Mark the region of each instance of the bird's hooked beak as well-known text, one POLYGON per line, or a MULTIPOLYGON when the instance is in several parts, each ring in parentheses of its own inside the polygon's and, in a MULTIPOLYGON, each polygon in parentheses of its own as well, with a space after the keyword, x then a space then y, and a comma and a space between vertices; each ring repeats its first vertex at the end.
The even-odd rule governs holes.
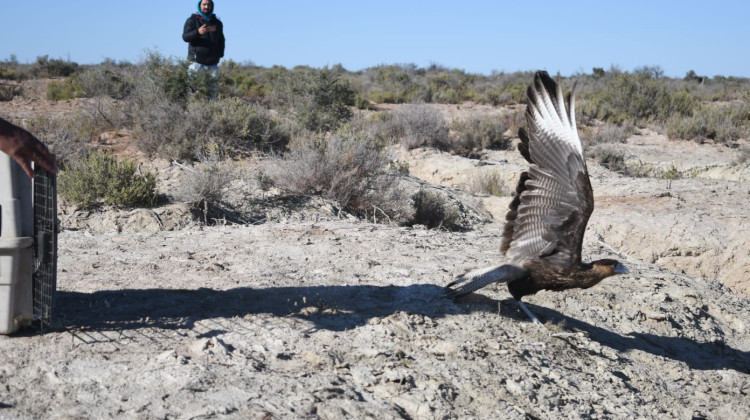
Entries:
POLYGON ((629 272, 628 268, 624 265, 618 262, 614 265, 613 270, 615 274, 625 274, 629 273, 629 272))

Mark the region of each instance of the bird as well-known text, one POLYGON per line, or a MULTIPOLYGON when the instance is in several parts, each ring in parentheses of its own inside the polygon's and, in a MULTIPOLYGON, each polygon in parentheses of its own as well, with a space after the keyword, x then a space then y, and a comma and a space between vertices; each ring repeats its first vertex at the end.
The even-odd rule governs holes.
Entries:
POLYGON ((628 267, 614 259, 603 259, 583 263, 581 255, 585 228, 594 208, 594 199, 582 144, 578 136, 575 117, 575 83, 569 95, 564 99, 559 76, 555 82, 546 71, 539 70, 527 90, 526 126, 519 129, 518 150, 529 164, 528 169, 521 173, 514 196, 507 212, 500 249, 509 259, 509 263, 471 271, 459 277, 445 287, 446 296, 454 300, 494 283, 505 283, 511 295, 534 324, 543 325, 521 300, 525 296, 532 295, 541 290, 560 291, 573 288, 590 288, 609 276, 628 273, 628 267))

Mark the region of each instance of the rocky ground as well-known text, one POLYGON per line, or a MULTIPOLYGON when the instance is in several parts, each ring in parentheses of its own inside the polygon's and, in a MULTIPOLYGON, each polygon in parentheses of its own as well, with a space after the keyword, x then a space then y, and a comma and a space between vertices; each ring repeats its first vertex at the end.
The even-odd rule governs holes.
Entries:
MULTIPOLYGON (((750 230, 748 164, 737 164, 738 150, 722 146, 668 141, 658 134, 644 129, 622 146, 636 162, 676 167, 691 176, 674 180, 625 177, 589 163, 597 206, 585 237, 584 259, 618 258, 631 268, 628 275, 609 278, 593 289, 542 293, 526 298, 528 306, 545 324, 545 329, 531 324, 503 287, 489 287, 456 303, 443 298, 443 286, 465 270, 503 262, 498 250, 504 213, 510 198, 473 195, 459 191, 484 171, 496 171, 511 190, 523 162, 516 152, 490 152, 479 161, 426 150, 393 152, 409 167, 413 180, 440 190, 464 204, 473 229, 463 232, 383 225, 340 215, 330 204, 317 200, 285 200, 274 195, 254 198, 254 223, 204 227, 187 207, 175 204, 154 209, 81 213, 65 208, 60 217, 58 291, 53 330, 0 336, 0 419, 53 418, 167 418, 184 419, 499 418, 518 419, 601 418, 750 419, 750 230)), ((152 163, 163 186, 180 176, 181 165, 152 163)), ((22 104, 0 106, 4 118, 24 108, 22 104)))

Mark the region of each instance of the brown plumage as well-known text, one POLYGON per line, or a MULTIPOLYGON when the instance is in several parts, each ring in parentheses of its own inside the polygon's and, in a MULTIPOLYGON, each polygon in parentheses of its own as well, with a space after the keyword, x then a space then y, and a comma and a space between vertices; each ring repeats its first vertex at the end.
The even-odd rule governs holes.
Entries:
POLYGON ((521 174, 514 198, 509 207, 502 237, 501 251, 511 259, 510 264, 472 271, 457 279, 446 287, 447 296, 454 299, 468 294, 492 283, 501 282, 507 283, 509 292, 520 304, 522 308, 535 322, 540 323, 519 299, 545 289, 557 291, 573 288, 589 288, 609 276, 627 272, 627 268, 616 260, 604 259, 588 263, 581 262, 582 243, 586 226, 594 207, 593 191, 590 183, 582 146, 577 134, 574 105, 574 90, 564 101, 561 87, 545 71, 538 71, 527 91, 526 129, 519 129, 520 142, 517 149, 529 163, 529 169, 521 174))

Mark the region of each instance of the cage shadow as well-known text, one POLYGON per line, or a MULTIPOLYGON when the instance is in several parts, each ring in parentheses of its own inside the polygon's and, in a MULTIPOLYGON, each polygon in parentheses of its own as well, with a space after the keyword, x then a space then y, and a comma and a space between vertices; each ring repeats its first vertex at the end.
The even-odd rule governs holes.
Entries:
POLYGON ((443 287, 425 284, 406 286, 326 286, 253 288, 243 287, 226 290, 201 289, 133 289, 102 291, 87 293, 58 290, 55 308, 57 323, 65 328, 102 329, 134 329, 147 327, 192 329, 197 321, 215 318, 230 318, 265 313, 280 317, 293 316, 313 322, 315 328, 341 331, 363 325, 371 318, 386 316, 401 311, 438 318, 459 310, 451 302, 443 298, 443 287), (313 312, 303 310, 314 306, 313 312))

